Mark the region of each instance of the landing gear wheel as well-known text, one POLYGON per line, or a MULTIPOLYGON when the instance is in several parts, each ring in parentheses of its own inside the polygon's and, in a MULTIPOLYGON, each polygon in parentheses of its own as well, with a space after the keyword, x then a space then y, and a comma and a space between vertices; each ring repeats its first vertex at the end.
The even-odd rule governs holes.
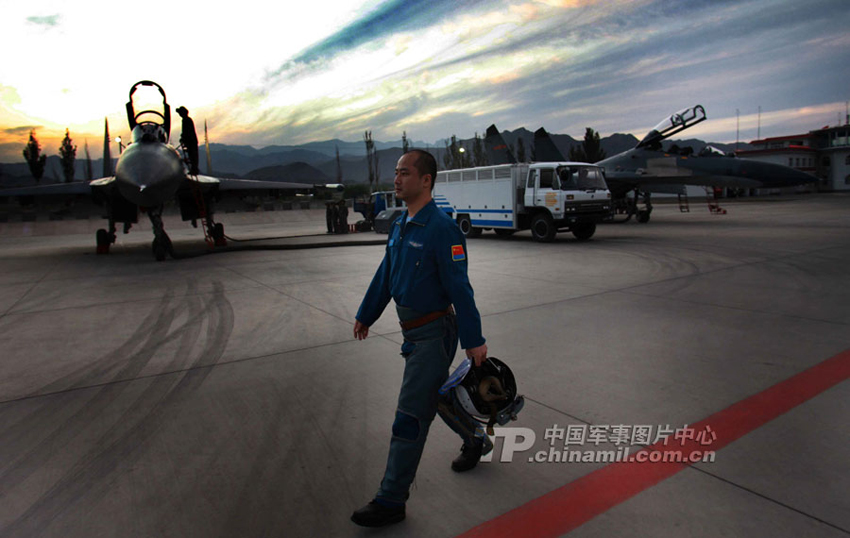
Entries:
POLYGON ((152 250, 156 260, 159 261, 164 261, 167 255, 167 254, 171 252, 172 248, 171 242, 167 235, 162 236, 154 238, 152 245, 152 250))
POLYGON ((532 219, 531 226, 532 235, 535 241, 542 242, 552 242, 557 232, 552 217, 546 213, 539 213, 532 219))
POLYGON ((642 210, 637 212, 637 221, 640 223, 648 223, 650 219, 650 211, 646 210, 642 210))
POLYGON ((213 228, 212 235, 215 242, 215 246, 219 246, 222 247, 228 245, 224 233, 224 228, 222 223, 216 223, 213 228))
POLYGON ((471 220, 468 215, 461 215, 457 221, 458 225, 465 237, 470 238, 477 237, 481 235, 481 229, 472 226, 471 220))
POLYGON ((590 239, 594 234, 596 230, 596 223, 583 223, 573 227, 572 232, 575 237, 580 241, 585 241, 590 239))
POLYGON ((516 230, 499 228, 495 228, 497 229, 494 229, 495 233, 499 236, 510 236, 514 234, 516 230))
POLYGON ((110 235, 106 229, 98 229, 96 233, 97 254, 108 254, 111 242, 110 235))

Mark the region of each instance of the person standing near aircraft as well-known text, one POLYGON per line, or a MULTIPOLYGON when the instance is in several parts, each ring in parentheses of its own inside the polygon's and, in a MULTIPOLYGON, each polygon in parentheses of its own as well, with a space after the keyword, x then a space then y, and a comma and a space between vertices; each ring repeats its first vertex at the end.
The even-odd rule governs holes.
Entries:
POLYGON ((199 173, 198 162, 199 158, 198 151, 198 140, 194 123, 185 107, 181 106, 175 110, 182 117, 182 130, 180 140, 181 144, 186 148, 190 162, 190 175, 197 176, 199 173))
MULTIPOLYGON (((404 339, 401 351, 405 366, 392 433, 385 474, 375 498, 352 515, 351 519, 358 525, 376 527, 398 522, 405 518, 405 505, 422 453, 429 428, 441 402, 438 391, 447 377, 459 341, 477 367, 487 359, 487 346, 481 330, 481 320, 468 278, 465 238, 453 220, 436 206, 431 194, 438 167, 434 157, 424 150, 412 150, 402 155, 397 164, 394 183, 397 198, 406 202, 407 210, 392 224, 384 257, 359 308, 354 325, 354 337, 361 341, 368 336, 369 328, 380 316, 392 297, 395 301, 404 339)), ((451 464, 454 470, 460 472, 471 469, 492 446, 486 436, 476 435, 458 425, 458 417, 445 415, 444 410, 450 408, 440 405, 441 418, 464 439, 462 454, 451 464)))
POLYGON ((348 210, 346 202, 344 198, 338 203, 338 216, 339 224, 338 228, 337 233, 342 234, 348 233, 348 224, 347 220, 348 216, 348 210))
POLYGON ((327 233, 330 234, 335 232, 335 214, 334 216, 335 202, 325 202, 326 206, 326 217, 327 233))

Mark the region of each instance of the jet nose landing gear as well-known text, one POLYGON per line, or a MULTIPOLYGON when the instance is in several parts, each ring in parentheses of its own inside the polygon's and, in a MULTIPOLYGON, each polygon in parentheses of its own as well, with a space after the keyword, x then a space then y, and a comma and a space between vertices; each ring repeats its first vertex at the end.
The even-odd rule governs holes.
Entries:
POLYGON ((152 245, 152 251, 154 256, 157 261, 163 261, 169 254, 173 259, 174 255, 172 244, 164 229, 162 221, 162 207, 148 209, 148 213, 154 232, 154 239, 152 245))
POLYGON ((110 227, 109 231, 102 228, 97 230, 96 235, 96 241, 97 247, 96 252, 98 255, 103 254, 109 254, 111 244, 115 243, 116 238, 114 221, 110 221, 110 227))
POLYGON ((163 232, 161 236, 154 238, 152 245, 152 251, 156 260, 159 261, 164 261, 167 255, 173 255, 173 248, 169 237, 163 232))

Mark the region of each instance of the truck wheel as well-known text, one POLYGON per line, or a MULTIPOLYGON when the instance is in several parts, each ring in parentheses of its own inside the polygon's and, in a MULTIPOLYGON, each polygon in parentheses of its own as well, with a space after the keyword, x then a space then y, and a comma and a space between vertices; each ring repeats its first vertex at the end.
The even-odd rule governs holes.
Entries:
POLYGON ((511 229, 498 228, 494 229, 495 233, 499 236, 510 236, 512 235, 517 231, 512 229, 511 229))
POLYGON ((466 238, 471 238, 478 237, 481 233, 481 229, 472 226, 471 220, 468 215, 462 215, 458 217, 457 223, 460 229, 466 238))
POLYGON ((552 242, 557 232, 552 217, 547 213, 540 213, 535 215, 531 223, 531 231, 534 239, 539 242, 552 242))
POLYGON ((596 223, 583 223, 573 227, 572 232, 575 237, 580 241, 585 241, 591 238, 594 234, 596 230, 596 223))

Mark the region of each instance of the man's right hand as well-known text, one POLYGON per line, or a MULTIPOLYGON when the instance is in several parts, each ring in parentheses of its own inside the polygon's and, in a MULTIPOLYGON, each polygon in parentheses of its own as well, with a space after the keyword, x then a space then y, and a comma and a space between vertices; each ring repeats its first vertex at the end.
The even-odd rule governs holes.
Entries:
POLYGON ((369 326, 362 324, 359 320, 355 320, 354 329, 354 337, 358 340, 362 340, 368 337, 369 330, 369 326))

